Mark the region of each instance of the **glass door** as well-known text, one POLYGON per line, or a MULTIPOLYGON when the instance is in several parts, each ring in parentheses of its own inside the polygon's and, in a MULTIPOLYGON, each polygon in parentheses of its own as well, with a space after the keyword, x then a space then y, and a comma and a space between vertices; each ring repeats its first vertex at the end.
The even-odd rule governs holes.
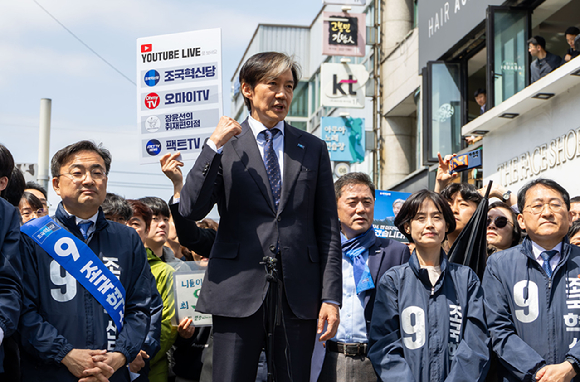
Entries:
POLYGON ((488 103, 492 106, 498 105, 523 89, 529 84, 529 60, 527 40, 530 34, 530 13, 527 9, 493 6, 489 5, 487 19, 488 85, 488 103))
POLYGON ((428 63, 423 76, 425 95, 423 104, 424 152, 423 159, 428 163, 437 162, 437 153, 440 152, 442 156, 458 152, 461 148, 461 129, 464 103, 462 97, 462 71, 460 63, 452 63, 433 61, 428 63))

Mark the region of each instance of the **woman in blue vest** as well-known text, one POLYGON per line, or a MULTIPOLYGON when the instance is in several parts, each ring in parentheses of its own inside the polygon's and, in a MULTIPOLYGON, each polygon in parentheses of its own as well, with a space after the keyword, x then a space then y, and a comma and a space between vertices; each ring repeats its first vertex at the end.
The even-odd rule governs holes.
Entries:
POLYGON ((382 277, 377 287, 376 298, 370 331, 370 349, 368 355, 382 381, 410 381, 425 382, 448 381, 484 381, 487 372, 489 356, 487 328, 485 322, 482 291, 478 277, 470 268, 449 262, 441 246, 447 233, 455 230, 455 219, 447 201, 438 194, 427 190, 422 190, 410 196, 402 207, 394 223, 416 248, 407 264, 392 268, 382 277))

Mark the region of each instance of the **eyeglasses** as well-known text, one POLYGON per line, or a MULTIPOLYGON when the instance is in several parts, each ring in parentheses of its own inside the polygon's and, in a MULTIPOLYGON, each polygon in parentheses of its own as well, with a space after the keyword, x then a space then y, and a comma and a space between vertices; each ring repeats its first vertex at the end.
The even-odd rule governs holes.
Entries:
POLYGON ((42 208, 39 209, 31 211, 26 210, 21 212, 21 216, 26 219, 27 219, 33 215, 36 217, 43 216, 45 210, 42 208))
POLYGON ((504 228, 508 223, 513 225, 513 223, 509 222, 506 216, 498 216, 494 219, 488 217, 486 226, 489 227, 493 220, 494 225, 498 228, 504 228))
POLYGON ((564 207, 563 204, 557 201, 552 201, 548 203, 541 203, 539 202, 534 204, 530 206, 524 207, 530 209, 531 213, 536 215, 541 213, 544 209, 544 206, 548 206, 551 211, 555 213, 560 212, 561 212, 564 207))
POLYGON ((92 180, 104 180, 107 176, 103 169, 97 168, 89 171, 88 170, 84 171, 77 169, 73 170, 72 172, 59 174, 58 176, 66 175, 75 182, 83 182, 86 178, 88 173, 90 173, 92 180))

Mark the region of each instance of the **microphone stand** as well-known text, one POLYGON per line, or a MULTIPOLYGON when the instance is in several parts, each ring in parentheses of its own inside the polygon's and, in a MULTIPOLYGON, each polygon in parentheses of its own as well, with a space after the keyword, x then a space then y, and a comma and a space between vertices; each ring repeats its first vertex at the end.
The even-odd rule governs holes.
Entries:
POLYGON ((269 283, 269 287, 267 297, 268 310, 267 335, 267 366, 268 370, 267 377, 267 382, 275 382, 274 363, 274 332, 277 318, 276 314, 278 307, 278 298, 277 300, 279 286, 278 281, 278 275, 277 264, 278 260, 274 257, 265 256, 260 264, 264 264, 267 272, 267 280, 269 283))

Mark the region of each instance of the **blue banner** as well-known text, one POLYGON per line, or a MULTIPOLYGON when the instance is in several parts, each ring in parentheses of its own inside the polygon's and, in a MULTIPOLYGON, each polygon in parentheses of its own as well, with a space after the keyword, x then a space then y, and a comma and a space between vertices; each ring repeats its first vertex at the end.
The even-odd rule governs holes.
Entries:
POLYGON ((326 142, 331 161, 341 161, 353 163, 360 163, 364 161, 365 149, 365 118, 335 117, 322 117, 321 123, 322 139, 326 142))
POLYGON ((375 190, 375 203, 373 227, 374 227, 376 236, 393 239, 400 242, 409 242, 394 224, 395 218, 406 199, 412 194, 408 193, 391 191, 375 190))
POLYGON ((102 305, 113 320, 118 330, 118 334, 122 331, 125 306, 125 290, 122 284, 85 243, 58 225, 48 216, 31 220, 21 227, 21 231, 27 235, 33 240, 53 258, 72 276, 102 305))

